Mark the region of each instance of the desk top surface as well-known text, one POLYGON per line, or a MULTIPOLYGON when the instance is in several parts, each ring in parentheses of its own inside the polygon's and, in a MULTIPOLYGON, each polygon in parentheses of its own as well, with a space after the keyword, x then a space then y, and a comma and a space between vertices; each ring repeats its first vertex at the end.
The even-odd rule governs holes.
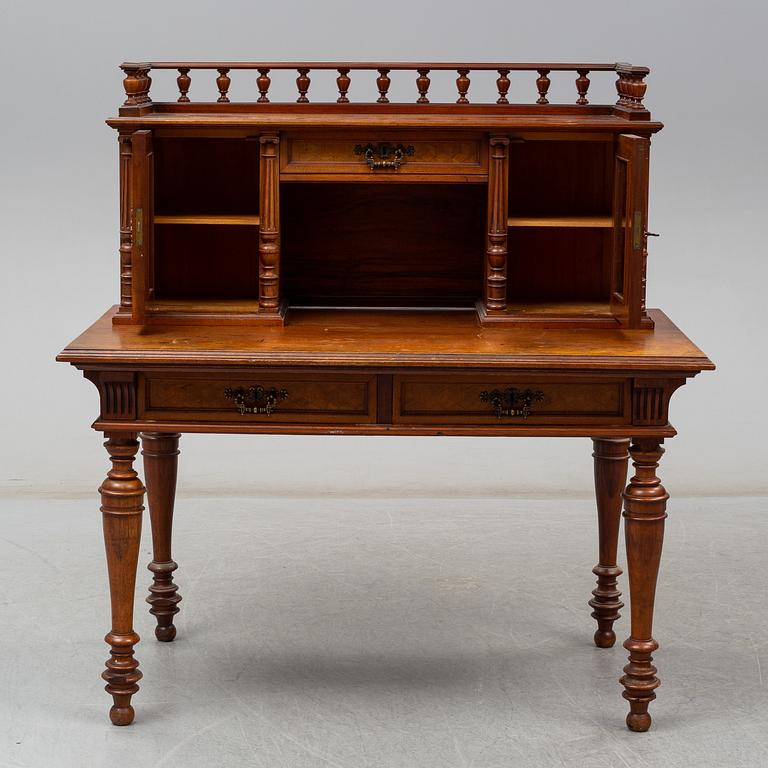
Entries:
POLYGON ((480 327, 473 312, 439 311, 420 312, 356 310, 290 310, 285 326, 149 326, 113 325, 112 318, 117 308, 113 307, 62 351, 56 360, 83 366, 124 365, 263 365, 427 367, 481 367, 559 369, 672 371, 695 373, 715 366, 660 310, 649 310, 656 329, 650 330, 533 328, 523 326, 480 327))

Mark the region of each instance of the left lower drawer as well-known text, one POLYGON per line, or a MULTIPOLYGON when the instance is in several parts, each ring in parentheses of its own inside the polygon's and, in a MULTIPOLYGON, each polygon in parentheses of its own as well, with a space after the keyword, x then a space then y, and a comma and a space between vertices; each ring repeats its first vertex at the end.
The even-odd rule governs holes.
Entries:
POLYGON ((342 374, 253 369, 246 372, 221 373, 165 372, 143 374, 139 390, 139 418, 149 419, 206 421, 327 424, 350 424, 376 422, 376 376, 367 374, 342 374))

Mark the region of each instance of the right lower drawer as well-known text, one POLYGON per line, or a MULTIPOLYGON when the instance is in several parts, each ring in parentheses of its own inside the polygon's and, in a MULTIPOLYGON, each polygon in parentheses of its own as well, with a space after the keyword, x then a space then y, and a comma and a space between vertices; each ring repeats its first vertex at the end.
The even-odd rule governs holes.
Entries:
POLYGON ((593 378, 560 376, 550 377, 492 374, 432 374, 395 376, 393 392, 393 422, 403 424, 492 425, 504 426, 517 423, 574 425, 583 422, 591 424, 622 424, 630 422, 630 380, 618 377, 593 378))

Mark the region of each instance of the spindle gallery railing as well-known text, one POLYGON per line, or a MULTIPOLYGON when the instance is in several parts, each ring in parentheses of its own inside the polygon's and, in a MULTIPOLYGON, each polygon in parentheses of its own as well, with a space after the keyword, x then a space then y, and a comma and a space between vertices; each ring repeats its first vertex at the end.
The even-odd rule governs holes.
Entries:
POLYGON ((430 71, 456 71, 457 104, 469 104, 470 72, 495 72, 498 95, 495 104, 509 105, 510 73, 516 71, 536 73, 535 85, 538 96, 535 103, 542 106, 550 103, 547 97, 551 83, 549 75, 554 72, 572 72, 576 74, 575 84, 577 93, 575 104, 583 106, 588 104, 587 94, 590 84, 589 73, 594 72, 617 72, 616 88, 619 96, 616 106, 625 110, 640 111, 646 109, 642 102, 647 87, 644 79, 649 72, 648 68, 628 64, 520 63, 415 63, 261 62, 153 62, 149 63, 125 63, 120 66, 125 74, 124 83, 126 98, 123 106, 138 106, 150 103, 151 70, 177 70, 178 103, 190 103, 189 93, 192 83, 191 70, 211 70, 218 73, 215 81, 219 94, 217 102, 229 104, 230 70, 251 70, 258 73, 255 82, 259 95, 255 103, 268 104, 272 70, 292 70, 296 72, 297 104, 309 103, 310 73, 317 70, 337 72, 336 83, 339 93, 336 104, 350 104, 348 94, 352 80, 350 72, 376 72, 375 85, 378 92, 377 104, 391 104, 388 94, 391 83, 390 72, 406 70, 415 72, 416 104, 429 104, 430 71))

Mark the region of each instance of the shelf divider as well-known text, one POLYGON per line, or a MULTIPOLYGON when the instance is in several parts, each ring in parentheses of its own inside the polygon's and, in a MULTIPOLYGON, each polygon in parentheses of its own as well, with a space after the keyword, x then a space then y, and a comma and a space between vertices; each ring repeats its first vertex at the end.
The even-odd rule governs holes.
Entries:
POLYGON ((592 215, 588 216, 554 216, 532 217, 508 217, 508 227, 545 227, 552 228, 556 227, 563 228, 611 228, 613 225, 613 218, 609 215, 592 215))
POLYGON ((259 226, 261 218, 257 215, 155 215, 154 220, 155 224, 179 224, 202 225, 236 225, 259 226))

